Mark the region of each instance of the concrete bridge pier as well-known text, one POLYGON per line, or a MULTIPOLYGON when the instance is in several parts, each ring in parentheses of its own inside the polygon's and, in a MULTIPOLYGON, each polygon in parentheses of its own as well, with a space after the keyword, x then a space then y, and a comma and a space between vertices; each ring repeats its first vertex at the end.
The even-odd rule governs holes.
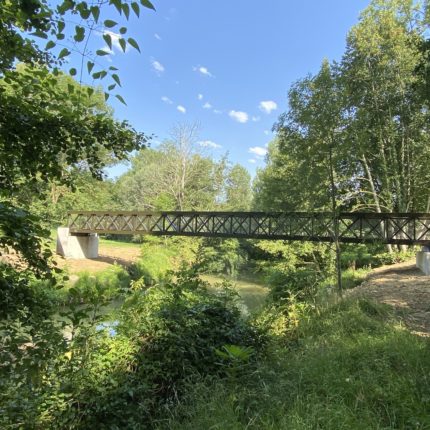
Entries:
POLYGON ((57 239, 56 250, 57 254, 61 255, 67 259, 87 259, 98 258, 98 251, 99 239, 98 234, 92 234, 94 233, 87 234, 71 235, 69 227, 59 227, 57 230, 57 239))
POLYGON ((417 252, 416 257, 416 266, 426 275, 430 275, 430 245, 425 245, 427 246, 423 246, 421 251, 417 252))

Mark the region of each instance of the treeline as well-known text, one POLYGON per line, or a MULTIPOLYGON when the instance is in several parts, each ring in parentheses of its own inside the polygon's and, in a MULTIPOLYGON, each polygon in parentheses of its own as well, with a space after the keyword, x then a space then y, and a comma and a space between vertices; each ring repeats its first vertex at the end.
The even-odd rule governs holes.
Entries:
POLYGON ((270 146, 266 168, 259 171, 255 185, 256 207, 263 209, 308 210, 332 210, 331 197, 335 194, 337 209, 348 211, 405 212, 430 211, 430 173, 428 168, 430 160, 430 42, 428 38, 428 18, 422 5, 416 2, 400 0, 375 0, 362 14, 358 24, 348 33, 346 49, 341 61, 324 61, 318 73, 299 80, 289 90, 289 108, 274 126, 278 136, 270 146))

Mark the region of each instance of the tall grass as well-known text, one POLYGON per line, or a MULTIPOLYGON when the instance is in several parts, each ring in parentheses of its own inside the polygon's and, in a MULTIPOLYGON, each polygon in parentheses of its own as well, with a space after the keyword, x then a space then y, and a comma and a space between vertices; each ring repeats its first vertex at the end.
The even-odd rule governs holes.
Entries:
POLYGON ((294 331, 278 341, 256 368, 237 380, 205 380, 191 390, 188 398, 166 423, 161 423, 159 428, 178 429, 331 429, 430 429, 430 344, 428 340, 411 335, 392 317, 390 309, 364 300, 343 302, 318 312, 314 311, 308 318, 304 318, 294 331))

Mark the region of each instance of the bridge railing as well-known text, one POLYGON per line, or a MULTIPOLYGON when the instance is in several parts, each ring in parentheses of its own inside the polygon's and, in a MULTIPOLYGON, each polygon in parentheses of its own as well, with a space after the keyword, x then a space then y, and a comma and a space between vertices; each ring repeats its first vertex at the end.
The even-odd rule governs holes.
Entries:
POLYGON ((176 211, 162 212, 98 211, 74 211, 69 213, 69 227, 72 234, 98 233, 102 234, 171 235, 217 237, 249 238, 279 240, 321 241, 330 242, 334 241, 335 224, 338 226, 339 240, 344 243, 363 243, 376 242, 390 244, 430 244, 430 213, 340 213, 335 217, 330 213, 280 212, 276 213, 256 212, 180 212, 176 211))

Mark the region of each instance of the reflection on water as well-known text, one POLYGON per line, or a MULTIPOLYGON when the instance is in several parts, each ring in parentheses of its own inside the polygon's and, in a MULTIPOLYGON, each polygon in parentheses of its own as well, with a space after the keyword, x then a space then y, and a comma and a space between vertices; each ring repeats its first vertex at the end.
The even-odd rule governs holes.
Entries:
POLYGON ((264 284, 246 279, 234 279, 220 276, 203 274, 200 278, 214 286, 226 280, 232 283, 233 287, 238 293, 241 300, 240 307, 243 313, 247 314, 256 310, 263 305, 269 290, 264 284))

